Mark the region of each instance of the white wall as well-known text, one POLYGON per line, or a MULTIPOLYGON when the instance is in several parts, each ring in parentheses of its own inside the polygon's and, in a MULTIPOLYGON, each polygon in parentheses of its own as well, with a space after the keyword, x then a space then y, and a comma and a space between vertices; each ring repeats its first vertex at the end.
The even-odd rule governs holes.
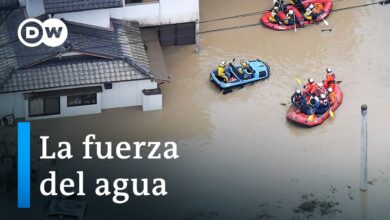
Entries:
POLYGON ((110 21, 109 10, 107 9, 102 9, 98 10, 93 10, 77 12, 67 13, 55 14, 54 17, 57 18, 63 18, 68 21, 71 21, 90 25, 103 27, 105 28, 109 28, 110 26, 110 21))
POLYGON ((103 9, 57 14, 53 17, 60 18, 64 18, 65 20, 109 28, 110 26, 110 18, 132 21, 138 21, 142 27, 149 26, 155 26, 180 23, 193 22, 199 19, 199 0, 161 0, 158 2, 150 2, 130 5, 120 8, 103 9))
POLYGON ((104 90, 102 94, 102 109, 106 109, 122 107, 131 106, 139 106, 143 104, 142 97, 142 89, 153 89, 157 88, 157 83, 149 80, 138 80, 136 81, 132 81, 113 83, 112 89, 104 90))
POLYGON ((199 19, 199 0, 160 0, 161 4, 161 13, 160 17, 161 17, 160 23, 163 24, 167 24, 180 23, 191 22, 195 21, 199 19))
MULTIPOLYGON (((67 96, 60 96, 60 114, 56 115, 32 117, 30 119, 28 112, 28 100, 24 100, 23 93, 28 93, 30 91, 14 93, 0 94, 0 117, 9 114, 14 114, 16 118, 24 118, 27 120, 32 120, 63 117, 101 113, 101 110, 113 108, 135 106, 143 106, 143 95, 142 90, 147 89, 153 89, 157 88, 157 83, 150 80, 138 80, 136 81, 118 82, 113 84, 112 89, 107 90, 103 88, 103 93, 97 93, 97 104, 93 105, 89 105, 69 107, 67 105, 67 96)), ((147 104, 153 106, 162 106, 162 99, 152 99, 153 103, 149 100, 147 104)))
POLYGON ((139 4, 131 6, 126 6, 122 8, 117 8, 111 9, 109 10, 109 14, 110 18, 119 19, 119 20, 138 21, 140 24, 140 26, 150 26, 159 25, 160 23, 160 3, 158 2, 152 2, 154 3, 149 3, 139 4))
POLYGON ((142 105, 143 111, 148 111, 161 110, 162 108, 162 98, 163 98, 162 94, 150 95, 144 95, 143 93, 143 103, 142 105))

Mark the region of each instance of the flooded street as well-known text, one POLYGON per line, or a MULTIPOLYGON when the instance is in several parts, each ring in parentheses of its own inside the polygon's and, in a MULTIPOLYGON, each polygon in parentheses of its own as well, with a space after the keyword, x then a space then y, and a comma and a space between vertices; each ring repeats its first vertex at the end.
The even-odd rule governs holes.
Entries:
MULTIPOLYGON (((105 111, 101 114, 68 118, 41 120, 32 122, 33 135, 49 134, 54 141, 63 140, 80 143, 87 133, 95 133, 100 141, 174 141, 178 143, 180 158, 176 161, 152 161, 114 160, 109 162, 89 161, 57 161, 56 169, 60 173, 75 173, 72 164, 77 164, 77 169, 88 169, 87 182, 101 175, 116 177, 153 177, 160 176, 166 178, 169 193, 167 198, 131 198, 127 204, 112 207, 110 198, 96 200, 92 197, 86 198, 89 208, 86 219, 93 219, 101 215, 115 219, 125 212, 134 219, 306 219, 388 219, 390 199, 390 139, 388 126, 390 122, 390 86, 389 38, 390 6, 376 5, 331 13, 328 19, 332 32, 322 32, 324 24, 312 25, 296 31, 278 32, 259 26, 200 34, 200 54, 194 54, 195 46, 168 47, 163 50, 172 81, 162 85, 164 100, 163 110, 154 112, 142 112, 140 108, 126 108, 105 111), (328 66, 333 68, 344 94, 344 102, 335 113, 335 117, 314 128, 309 129, 298 127, 286 121, 285 115, 288 107, 280 104, 289 102, 290 96, 297 87, 296 78, 305 81, 311 75, 317 82, 325 77, 325 70, 328 66), (209 73, 222 59, 233 60, 260 58, 271 66, 271 77, 224 96, 209 80, 209 73), (360 159, 360 104, 368 104, 368 162, 369 188, 365 194, 359 191, 360 159), (113 212, 103 211, 108 206, 113 212)), ((271 1, 251 0, 200 0, 201 21, 260 11, 271 7, 271 1)), ((201 32, 222 28, 259 23, 260 15, 250 16, 200 24, 201 32)), ((334 0, 334 9, 370 3, 370 0, 334 0)), ((35 182, 31 188, 39 194, 39 183, 35 182)), ((40 151, 32 150, 33 158, 38 159, 40 151)), ((45 201, 32 201, 42 206, 45 201)), ((34 139, 34 145, 39 149, 38 141, 34 139)), ((42 171, 37 178, 47 175, 42 171)), ((47 166, 37 161, 37 166, 47 166)), ((9 215, 19 214, 9 210, 9 215)), ((76 154, 82 155, 82 147, 76 154)))

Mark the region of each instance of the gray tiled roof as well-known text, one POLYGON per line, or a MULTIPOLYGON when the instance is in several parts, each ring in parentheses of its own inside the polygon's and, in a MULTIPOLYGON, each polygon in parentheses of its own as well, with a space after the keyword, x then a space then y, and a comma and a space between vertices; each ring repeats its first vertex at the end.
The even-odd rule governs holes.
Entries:
POLYGON ((102 59, 89 59, 82 62, 76 60, 64 61, 57 61, 40 64, 30 68, 17 70, 13 75, 13 76, 2 89, 3 92, 8 92, 16 90, 14 89, 23 90, 35 90, 45 88, 52 88, 83 85, 94 84, 117 81, 126 81, 144 79, 148 78, 147 76, 140 74, 128 63, 123 60, 109 60, 109 61, 102 59))
POLYGON ((121 7, 123 6, 123 0, 44 0, 44 6, 46 13, 57 13, 70 12, 87 10, 108 8, 121 7))
POLYGON ((19 0, 1 0, 0 3, 0 9, 13 9, 19 7, 19 0))
POLYGON ((149 62, 142 42, 139 26, 135 23, 112 21, 113 29, 105 29, 66 22, 69 32, 67 41, 62 47, 50 48, 44 45, 34 48, 28 48, 23 45, 17 40, 16 29, 25 16, 22 9, 19 9, 14 11, 0 27, 0 93, 51 88, 57 87, 74 86, 98 83, 135 80, 151 78, 149 62), (66 56, 68 52, 77 52, 78 56, 66 56))

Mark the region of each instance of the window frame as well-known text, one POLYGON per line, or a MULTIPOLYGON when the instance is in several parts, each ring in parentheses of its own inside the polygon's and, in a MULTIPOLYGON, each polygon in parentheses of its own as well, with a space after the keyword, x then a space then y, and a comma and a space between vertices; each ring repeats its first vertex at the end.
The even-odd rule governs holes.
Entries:
POLYGON ((28 113, 29 117, 39 117, 46 116, 57 115, 61 114, 60 100, 60 96, 56 97, 50 97, 36 98, 39 99, 43 99, 43 114, 41 114, 31 115, 31 100, 35 100, 33 99, 28 99, 28 113), (49 98, 57 98, 58 100, 58 112, 56 113, 52 113, 48 114, 44 113, 46 112, 46 99, 48 99, 49 98))
MULTIPOLYGON (((97 93, 86 93, 88 94, 72 95, 66 96, 67 107, 76 107, 81 106, 96 105, 97 103, 97 93), (90 104, 83 103, 81 104, 74 104, 70 105, 69 102, 69 97, 76 97, 80 96, 81 97, 86 96, 89 95, 93 95, 94 101, 94 103, 90 104)), ((82 102, 84 101, 82 98, 82 102)))

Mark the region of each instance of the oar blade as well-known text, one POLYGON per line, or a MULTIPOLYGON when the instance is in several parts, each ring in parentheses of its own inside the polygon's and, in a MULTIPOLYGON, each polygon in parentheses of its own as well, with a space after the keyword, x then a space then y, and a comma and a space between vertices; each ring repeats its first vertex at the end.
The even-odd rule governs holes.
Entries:
POLYGON ((333 117, 335 116, 333 111, 330 109, 330 114, 331 118, 335 118, 333 117))
POLYGON ((329 26, 329 24, 324 18, 324 24, 327 26, 329 26))
POLYGON ((295 79, 298 84, 301 85, 302 83, 303 82, 299 79, 297 78, 295 79))

